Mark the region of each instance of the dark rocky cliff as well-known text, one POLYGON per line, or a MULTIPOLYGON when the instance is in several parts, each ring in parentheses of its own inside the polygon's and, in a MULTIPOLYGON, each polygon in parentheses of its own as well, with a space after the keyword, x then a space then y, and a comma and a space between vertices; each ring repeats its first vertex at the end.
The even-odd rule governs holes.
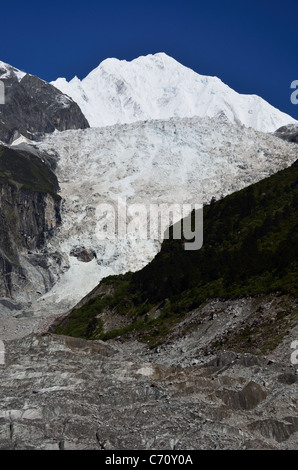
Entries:
POLYGON ((283 126, 275 131, 274 135, 283 139, 284 140, 291 142, 298 143, 298 125, 293 124, 289 124, 291 125, 283 126))
POLYGON ((42 266, 46 263, 46 257, 37 255, 43 250, 46 241, 60 223, 60 198, 57 193, 58 189, 58 181, 52 170, 36 156, 26 152, 0 146, 0 297, 13 297, 21 292, 26 292, 42 290, 34 278, 34 267, 31 273, 25 265, 42 266), (26 257, 26 263, 20 259, 26 257))
POLYGON ((21 78, 18 70, 6 64, 0 62, 0 80, 3 82, 5 91, 5 104, 1 104, 0 109, 0 140, 5 143, 12 143, 20 134, 29 139, 38 139, 40 134, 54 132, 56 129, 60 131, 71 129, 89 128, 89 124, 79 107, 72 99, 65 95, 53 86, 35 76, 26 74, 21 78))

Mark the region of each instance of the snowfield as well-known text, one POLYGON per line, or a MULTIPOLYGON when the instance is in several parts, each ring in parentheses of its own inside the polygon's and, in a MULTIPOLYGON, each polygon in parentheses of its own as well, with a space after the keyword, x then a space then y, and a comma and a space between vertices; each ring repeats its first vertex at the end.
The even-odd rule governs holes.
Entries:
POLYGON ((273 107, 259 96, 240 94, 235 91, 225 84, 218 78, 201 75, 186 67, 164 53, 159 53, 152 55, 142 56, 130 62, 113 58, 106 59, 82 80, 75 76, 69 83, 65 78, 60 78, 50 83, 61 91, 72 98, 81 108, 91 127, 102 127, 117 124, 130 123, 143 120, 160 119, 167 119, 173 117, 218 117, 223 120, 233 123, 240 124, 265 132, 273 132, 281 126, 297 122, 293 118, 273 107))
MULTIPOLYGON (((39 299, 35 312, 61 313, 74 305, 106 276, 140 269, 153 259, 160 247, 160 239, 143 239, 115 236, 115 229, 108 224, 107 239, 102 240, 98 235, 98 227, 102 225, 102 215, 99 210, 102 204, 116 204, 119 198, 126 200, 128 207, 134 203, 200 204, 210 201, 213 196, 217 199, 270 175, 294 162, 298 156, 298 147, 271 135, 258 132, 240 125, 234 125, 214 119, 196 117, 144 122, 100 128, 67 131, 45 136, 43 141, 32 143, 41 151, 54 155, 57 160, 57 174, 60 184, 63 201, 62 214, 62 224, 48 246, 48 252, 62 252, 65 262, 53 288, 39 299), (76 248, 83 248, 97 254, 90 262, 83 262, 69 253, 76 248)), ((57 271, 53 256, 53 272, 57 271)))

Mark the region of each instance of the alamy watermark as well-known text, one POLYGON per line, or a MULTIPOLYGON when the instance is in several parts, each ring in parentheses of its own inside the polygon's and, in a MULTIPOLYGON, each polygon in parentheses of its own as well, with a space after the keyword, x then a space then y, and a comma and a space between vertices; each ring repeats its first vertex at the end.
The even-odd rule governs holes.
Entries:
POLYGON ((291 84, 291 88, 295 90, 295 91, 292 92, 291 97, 291 101, 294 105, 298 104, 298 80, 294 80, 291 84))
POLYGON ((5 89, 4 82, 0 80, 0 105, 3 104, 5 104, 5 89))
POLYGON ((201 249, 203 242, 203 204, 175 204, 161 203, 157 204, 149 203, 150 204, 140 203, 128 204, 126 198, 119 198, 113 203, 103 203, 98 205, 96 209, 96 228, 95 232, 97 239, 101 241, 105 240, 109 241, 119 239, 144 240, 148 239, 162 241, 169 238, 184 240, 184 249, 188 251, 201 249))

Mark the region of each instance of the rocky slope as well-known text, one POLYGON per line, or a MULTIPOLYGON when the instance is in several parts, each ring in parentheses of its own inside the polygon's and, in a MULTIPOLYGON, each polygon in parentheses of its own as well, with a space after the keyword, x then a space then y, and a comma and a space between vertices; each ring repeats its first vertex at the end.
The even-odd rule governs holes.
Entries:
POLYGON ((206 356, 200 362, 192 359, 181 364, 178 356, 188 357, 184 349, 177 342, 171 345, 176 357, 175 361, 165 364, 159 351, 153 352, 134 342, 126 343, 113 342, 109 344, 98 341, 90 342, 73 338, 51 335, 31 335, 21 340, 17 340, 6 344, 5 365, 0 366, 0 449, 51 450, 172 450, 257 449, 268 450, 297 449, 298 418, 297 413, 297 372, 293 366, 248 354, 239 354, 227 352, 206 356))
POLYGON ((35 139, 43 133, 51 133, 57 130, 62 131, 68 129, 88 128, 89 125, 78 105, 69 97, 62 93, 54 87, 35 76, 21 72, 13 67, 0 61, 0 80, 4 84, 5 98, 4 104, 0 104, 0 140, 5 143, 11 143, 21 135, 28 139, 35 139))
POLYGON ((51 83, 79 104, 91 126, 98 127, 117 124, 156 119, 168 119, 174 117, 215 117, 231 123, 241 124, 265 132, 272 132, 283 125, 297 123, 293 118, 278 110, 258 96, 240 94, 231 89, 218 78, 200 75, 163 53, 159 53, 152 55, 142 56, 130 62, 113 58, 105 60, 84 79, 80 81, 76 76, 69 83, 62 77, 51 83))

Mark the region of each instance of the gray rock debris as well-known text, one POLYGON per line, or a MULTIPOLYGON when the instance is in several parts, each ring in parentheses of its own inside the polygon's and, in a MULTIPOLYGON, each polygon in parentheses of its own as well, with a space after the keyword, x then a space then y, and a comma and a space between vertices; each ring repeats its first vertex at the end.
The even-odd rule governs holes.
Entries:
POLYGON ((236 449, 298 449, 297 387, 295 368, 278 362, 268 365, 266 358, 229 352, 223 352, 212 359, 205 358, 205 362, 186 367, 148 362, 148 351, 145 345, 134 342, 93 342, 49 334, 41 335, 32 334, 24 338, 6 343, 6 363, 1 366, 0 397, 0 449, 42 449, 147 450, 236 449))

